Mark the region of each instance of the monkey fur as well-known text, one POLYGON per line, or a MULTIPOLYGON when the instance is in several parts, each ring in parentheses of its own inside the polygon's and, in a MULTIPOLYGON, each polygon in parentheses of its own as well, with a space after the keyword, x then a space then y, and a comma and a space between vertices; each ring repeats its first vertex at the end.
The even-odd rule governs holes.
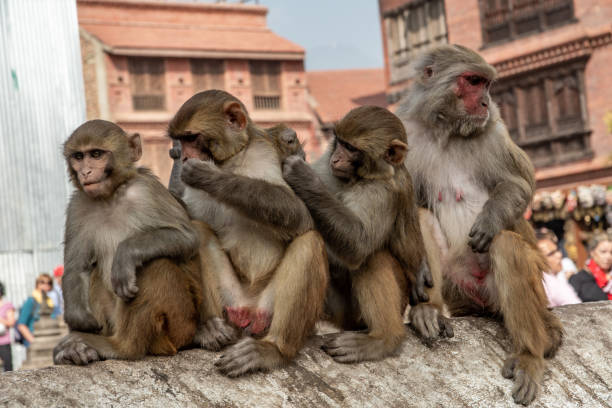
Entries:
MULTIPOLYGON (((328 150, 311 168, 300 158, 292 156, 285 161, 283 170, 285 179, 307 206, 326 244, 330 266, 331 281, 327 296, 326 311, 330 320, 345 330, 367 329, 367 332, 346 331, 327 338, 323 349, 337 361, 346 363, 378 359, 391 355, 397 350, 405 335, 402 314, 408 302, 408 287, 421 269, 428 269, 410 177, 403 163, 407 147, 405 131, 400 120, 384 108, 365 106, 350 111, 335 127, 335 138, 328 150)), ((452 329, 445 318, 435 315, 441 333, 452 335, 452 329)))
POLYGON ((429 293, 437 299, 441 296, 453 315, 484 314, 501 317, 512 339, 514 352, 505 362, 502 372, 505 378, 514 378, 513 398, 516 403, 527 405, 536 397, 543 375, 545 357, 552 357, 562 342, 563 331, 559 319, 546 308, 547 301, 542 282, 542 272, 546 267, 545 260, 538 250, 533 231, 522 215, 531 199, 535 184, 533 168, 527 156, 511 139, 495 105, 489 94, 489 88, 496 75, 494 68, 475 52, 459 45, 442 45, 427 51, 415 63, 415 82, 397 113, 406 126, 409 150, 405 162, 412 177, 420 204, 428 209, 422 220, 432 232, 430 238, 437 243, 443 274, 436 279, 429 293))
MULTIPOLYGON (((321 316, 328 277, 328 268, 323 239, 313 228, 313 222, 305 206, 283 180, 278 141, 252 123, 244 106, 238 99, 224 91, 211 90, 196 94, 181 107, 169 124, 168 133, 171 139, 180 141, 183 161, 181 178, 186 187, 183 197, 191 217, 206 222, 214 232, 225 255, 217 258, 218 267, 211 271, 212 285, 207 307, 211 323, 201 342, 202 347, 215 350, 231 344, 215 364, 221 373, 233 377, 260 370, 267 370, 282 365, 295 356, 321 316), (229 332, 231 327, 237 331, 241 338, 235 343, 218 332, 229 332), (222 340, 209 343, 210 337, 222 340)), ((278 127, 279 135, 289 135, 278 127)))
POLYGON ((106 358, 137 359, 147 354, 173 355, 181 347, 191 343, 195 333, 202 293, 198 254, 200 240, 186 213, 180 205, 148 170, 134 167, 142 152, 139 135, 128 135, 112 122, 94 120, 85 123, 75 130, 63 146, 70 177, 76 189, 70 200, 66 216, 63 289, 66 322, 71 332, 54 348, 54 363, 59 364, 84 364, 106 358))

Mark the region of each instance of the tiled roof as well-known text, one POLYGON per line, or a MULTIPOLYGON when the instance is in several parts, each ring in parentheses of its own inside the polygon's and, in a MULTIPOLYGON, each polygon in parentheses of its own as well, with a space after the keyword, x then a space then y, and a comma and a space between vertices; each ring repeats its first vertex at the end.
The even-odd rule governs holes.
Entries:
POLYGON ((362 69, 307 72, 308 89, 315 102, 315 110, 323 123, 328 123, 338 121, 353 108, 364 105, 373 105, 386 107, 385 84, 384 69, 362 69))
POLYGON ((171 54, 174 51, 179 51, 263 53, 279 53, 303 55, 303 48, 277 35, 268 29, 253 27, 249 28, 231 27, 160 26, 99 23, 81 23, 81 27, 111 48, 110 52, 117 51, 124 53, 129 53, 129 51, 164 50, 171 54))

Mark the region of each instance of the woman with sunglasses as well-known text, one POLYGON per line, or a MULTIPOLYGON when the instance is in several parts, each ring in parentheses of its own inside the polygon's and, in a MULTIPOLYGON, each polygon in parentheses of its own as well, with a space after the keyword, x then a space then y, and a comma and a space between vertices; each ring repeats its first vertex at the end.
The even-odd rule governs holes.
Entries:
POLYGON ((34 290, 24 303, 20 311, 18 320, 16 326, 22 339, 22 343, 27 347, 34 341, 34 323, 40 319, 41 313, 51 314, 54 308, 52 300, 46 294, 51 290, 53 286, 52 278, 49 274, 43 273, 36 280, 36 285, 34 290))

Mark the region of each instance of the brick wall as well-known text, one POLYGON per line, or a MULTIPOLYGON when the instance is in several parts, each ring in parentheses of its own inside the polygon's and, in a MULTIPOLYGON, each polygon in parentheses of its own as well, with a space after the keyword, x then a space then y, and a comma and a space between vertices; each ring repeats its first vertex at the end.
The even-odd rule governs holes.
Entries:
POLYGON ((88 120, 95 119, 100 117, 100 110, 98 100, 98 94, 96 70, 96 53, 94 41, 82 35, 80 37, 80 43, 82 59, 83 78, 84 82, 86 106, 86 116, 88 120))

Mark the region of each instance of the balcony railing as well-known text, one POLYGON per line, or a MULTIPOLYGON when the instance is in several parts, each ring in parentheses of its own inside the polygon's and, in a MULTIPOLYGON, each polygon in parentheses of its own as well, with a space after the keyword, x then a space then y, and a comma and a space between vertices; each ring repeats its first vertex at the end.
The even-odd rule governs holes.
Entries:
POLYGON ((257 110, 279 110, 281 105, 280 102, 280 96, 266 96, 254 95, 254 108, 257 110))

